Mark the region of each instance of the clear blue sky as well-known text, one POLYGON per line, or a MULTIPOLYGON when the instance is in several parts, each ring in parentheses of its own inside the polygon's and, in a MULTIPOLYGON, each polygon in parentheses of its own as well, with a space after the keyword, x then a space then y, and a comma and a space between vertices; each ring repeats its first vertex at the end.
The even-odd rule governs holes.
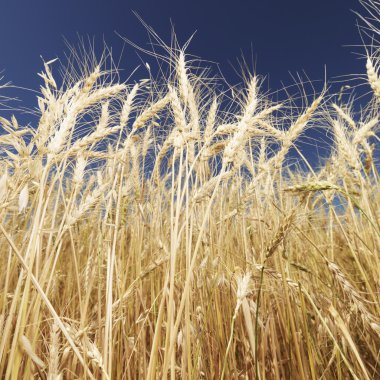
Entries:
MULTIPOLYGON (((103 38, 109 46, 113 46, 116 57, 122 51, 123 42, 114 31, 146 48, 149 41, 145 30, 131 10, 137 11, 147 24, 151 25, 164 40, 169 42, 172 22, 180 43, 184 43, 193 32, 197 31, 187 51, 206 60, 218 62, 222 71, 229 82, 234 83, 239 80, 231 66, 231 62, 237 67, 236 59, 243 53, 249 62, 252 56, 256 63, 257 73, 269 76, 270 87, 274 90, 281 87, 281 81, 288 85, 293 83, 290 74, 305 71, 311 79, 323 80, 326 65, 329 79, 337 75, 365 73, 365 62, 351 52, 364 53, 361 47, 343 47, 361 43, 356 25, 357 16, 350 10, 364 12, 358 0, 154 0, 8 0, 1 3, 0 42, 0 68, 6 80, 27 88, 38 89, 41 80, 36 73, 42 70, 41 54, 46 60, 64 56, 67 51, 63 37, 73 44, 78 41, 77 35, 94 37, 97 44, 101 48, 103 38)), ((119 67, 130 71, 141 61, 132 47, 126 47, 119 67)), ((35 94, 19 92, 18 96, 29 106, 36 106, 35 94)), ((140 76, 147 76, 145 71, 140 76)))
MULTIPOLYGON (((170 40, 170 19, 175 26, 180 42, 185 42, 193 32, 197 31, 188 51, 204 59, 219 62, 227 78, 233 77, 229 61, 235 62, 242 52, 249 60, 252 52, 257 62, 257 71, 262 74, 270 74, 271 87, 277 88, 282 80, 290 82, 288 71, 294 73, 303 69, 312 79, 323 79, 325 64, 330 77, 341 74, 363 72, 365 62, 357 60, 351 52, 362 50, 342 46, 360 43, 355 21, 357 17, 349 9, 363 11, 358 0, 206 0, 61 0, 8 0, 1 3, 0 42, 0 70, 5 70, 6 79, 27 87, 34 87, 39 81, 35 74, 42 69, 40 54, 46 59, 62 57, 65 49, 63 35, 72 43, 77 42, 77 34, 93 36, 100 46, 103 36, 106 42, 120 52, 123 43, 114 31, 144 46, 148 41, 145 31, 131 11, 134 10, 166 40, 170 40)), ((131 66, 139 61, 132 49, 128 49, 120 65, 131 66)))

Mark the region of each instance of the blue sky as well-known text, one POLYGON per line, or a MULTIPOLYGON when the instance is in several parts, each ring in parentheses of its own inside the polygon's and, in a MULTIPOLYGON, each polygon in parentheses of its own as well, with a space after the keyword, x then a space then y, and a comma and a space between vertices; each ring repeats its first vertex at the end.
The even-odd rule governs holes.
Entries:
MULTIPOLYGON (((187 52, 208 61, 218 62, 225 77, 233 85, 240 80, 233 69, 238 67, 237 59, 244 55, 248 63, 256 67, 257 73, 268 76, 267 84, 273 90, 281 88, 282 84, 290 85, 294 82, 291 75, 304 72, 313 80, 323 80, 326 66, 329 80, 340 75, 365 73, 365 61, 357 56, 364 52, 363 48, 352 46, 361 44, 356 24, 357 17, 352 10, 365 13, 358 0, 218 0, 102 0, 32 0, 8 0, 1 3, 0 42, 0 69, 5 81, 11 81, 16 85, 37 90, 42 81, 36 74, 43 69, 41 55, 46 61, 58 57, 63 58, 67 50, 63 36, 72 44, 78 43, 78 36, 94 38, 96 46, 101 49, 103 39, 113 50, 115 57, 119 57, 123 47, 123 41, 115 32, 135 42, 142 47, 148 47, 149 40, 146 31, 134 14, 133 9, 166 41, 170 41, 171 27, 173 23, 179 42, 183 44, 196 31, 187 52)), ((127 73, 132 71, 141 61, 135 50, 125 45, 119 66, 127 73)), ((17 95, 28 106, 36 106, 35 93, 17 90, 17 95)), ((136 76, 147 77, 143 66, 136 76)), ((321 90, 322 84, 315 87, 321 90)), ((341 85, 336 85, 335 90, 339 89, 341 85)), ((150 58, 142 56, 142 60, 150 58)))
MULTIPOLYGON (((237 0, 233 1, 219 0, 155 0, 75 0, 58 1, 54 0, 8 0, 1 3, 0 44, 0 70, 4 70, 6 79, 27 87, 34 87, 39 81, 35 73, 42 68, 40 54, 46 59, 62 57, 65 50, 63 36, 73 43, 77 42, 77 35, 94 37, 100 47, 103 38, 113 47, 116 54, 121 51, 122 42, 115 31, 143 46, 149 41, 144 29, 132 12, 134 10, 166 40, 170 40, 170 19, 174 25, 179 41, 183 43, 193 32, 197 31, 188 51, 204 59, 219 62, 226 77, 235 80, 229 61, 236 66, 236 58, 243 53, 250 62, 252 54, 257 64, 257 71, 261 74, 270 74, 270 84, 272 88, 278 88, 282 79, 286 83, 290 81, 289 71, 293 73, 303 70, 313 79, 323 79, 325 64, 329 77, 342 74, 363 72, 364 62, 357 59, 351 51, 362 52, 360 48, 342 46, 360 43, 355 21, 357 17, 350 10, 363 11, 358 0, 237 0)), ((133 49, 127 48, 120 65, 131 66, 139 60, 133 49)))

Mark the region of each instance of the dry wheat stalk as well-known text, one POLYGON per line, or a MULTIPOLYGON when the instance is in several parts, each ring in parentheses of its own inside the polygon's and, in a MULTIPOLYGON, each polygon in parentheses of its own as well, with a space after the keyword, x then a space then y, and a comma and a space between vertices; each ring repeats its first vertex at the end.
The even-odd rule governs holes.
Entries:
POLYGON ((377 74, 377 70, 375 66, 374 66, 370 57, 369 58, 368 56, 366 65, 368 81, 377 99, 380 99, 380 81, 377 74))

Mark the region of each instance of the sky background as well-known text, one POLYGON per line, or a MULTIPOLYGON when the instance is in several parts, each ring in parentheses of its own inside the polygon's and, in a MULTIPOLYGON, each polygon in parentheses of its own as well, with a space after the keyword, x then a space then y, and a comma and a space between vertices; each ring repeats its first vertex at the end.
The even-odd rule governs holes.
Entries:
MULTIPOLYGON (((64 56, 68 50, 64 41, 64 37, 72 44, 78 43, 78 36, 94 38, 96 46, 101 50, 103 40, 112 47, 116 59, 121 54, 124 42, 114 31, 143 47, 148 47, 149 40, 145 29, 132 11, 136 11, 158 34, 165 41, 170 42, 171 28, 172 23, 180 44, 184 43, 196 31, 187 52, 208 61, 217 62, 222 73, 230 84, 236 84, 239 80, 233 69, 238 67, 237 59, 244 55, 247 62, 254 65, 258 74, 267 76, 266 86, 274 90, 293 83, 292 75, 304 72, 313 80, 323 80, 326 66, 329 81, 340 75, 365 73, 365 61, 358 56, 365 51, 358 46, 361 42, 356 24, 357 17, 351 10, 365 13, 358 0, 200 0, 75 0, 8 0, 1 3, 0 42, 0 71, 5 78, 1 81, 11 81, 16 85, 37 90, 42 81, 36 74, 43 69, 41 56, 46 60, 64 56)), ((120 67, 128 74, 141 62, 140 57, 153 65, 152 60, 126 45, 120 61, 120 67)), ((35 93, 17 90, 17 96, 24 101, 24 106, 36 106, 35 93)), ((146 77, 146 69, 143 65, 133 79, 146 77)), ((337 92, 340 84, 333 87, 337 92)), ((321 90, 322 84, 315 87, 321 90)))
MULTIPOLYGON (((281 82, 291 83, 289 72, 294 74, 303 70, 313 79, 323 79, 326 64, 328 77, 351 73, 363 73, 364 61, 358 59, 352 52, 362 53, 363 49, 343 46, 360 44, 359 34, 355 25, 357 17, 351 10, 363 11, 358 0, 219 0, 102 0, 32 0, 8 0, 1 3, 0 44, 0 67, 6 80, 33 89, 41 83, 36 73, 42 69, 41 55, 47 60, 62 56, 66 49, 63 37, 73 44, 78 41, 77 35, 93 37, 100 48, 103 39, 114 48, 115 55, 121 52, 123 42, 114 31, 146 48, 148 41, 146 31, 131 10, 137 11, 147 24, 151 25, 164 40, 170 42, 171 21, 181 44, 197 31, 187 51, 203 59, 218 62, 227 79, 236 81, 231 64, 237 67, 237 60, 242 52, 248 61, 256 60, 258 73, 269 76, 270 87, 275 89, 281 86, 281 82)), ((131 67, 140 61, 132 47, 126 47, 120 67, 131 67)))

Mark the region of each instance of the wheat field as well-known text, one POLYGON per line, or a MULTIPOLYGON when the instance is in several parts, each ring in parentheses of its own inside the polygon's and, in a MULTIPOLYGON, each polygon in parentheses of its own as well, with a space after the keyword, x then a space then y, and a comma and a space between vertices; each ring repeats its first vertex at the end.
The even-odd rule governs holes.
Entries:
MULTIPOLYGON (((6 379, 263 379, 380 379, 380 197, 376 147, 378 142, 380 89, 378 50, 375 43, 366 47, 362 81, 372 96, 357 113, 354 98, 346 102, 329 92, 327 84, 311 96, 299 93, 299 103, 290 98, 276 103, 262 88, 265 80, 257 74, 246 74, 244 86, 229 88, 222 80, 209 76, 180 46, 167 47, 162 63, 166 68, 157 76, 131 83, 122 83, 106 52, 98 61, 90 55, 69 61, 58 76, 59 61, 44 62, 35 124, 22 125, 16 117, 1 117, 0 204, 0 377, 6 379), (323 129, 330 137, 330 152, 317 163, 308 161, 302 152, 303 141, 313 129, 323 129)), ((379 2, 367 1, 367 9, 378 15, 379 2)), ((374 34, 379 31, 367 20, 374 34)))

